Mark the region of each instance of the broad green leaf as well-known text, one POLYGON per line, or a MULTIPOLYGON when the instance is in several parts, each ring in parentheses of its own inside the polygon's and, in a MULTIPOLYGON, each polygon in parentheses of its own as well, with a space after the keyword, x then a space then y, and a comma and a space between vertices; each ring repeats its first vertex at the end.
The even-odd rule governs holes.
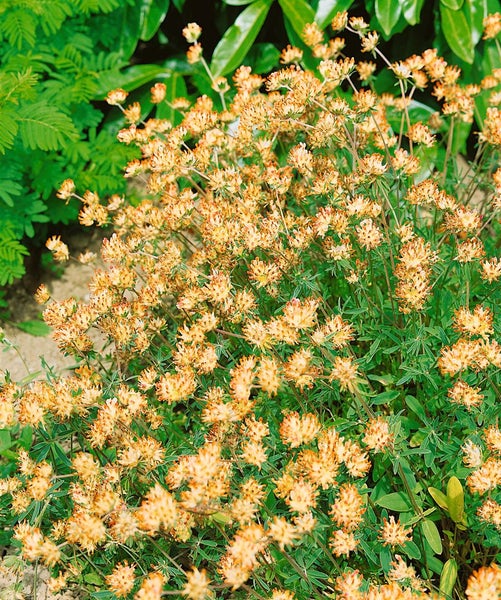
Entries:
POLYGON ((407 22, 411 25, 419 24, 421 10, 424 4, 424 0, 403 0, 401 3, 402 13, 407 22))
POLYGON ((280 52, 272 43, 256 43, 251 48, 246 57, 246 64, 252 67, 252 71, 257 74, 268 73, 279 65, 280 52))
POLYGON ((315 22, 315 13, 312 7, 304 0, 279 0, 279 3, 285 15, 296 33, 302 38, 305 25, 315 22))
POLYGON ((428 543, 435 554, 442 554, 442 544, 439 531, 437 527, 434 522, 428 519, 424 519, 421 523, 421 526, 423 534, 428 543))
POLYGON ((411 503, 406 494, 399 492, 387 494, 376 500, 375 499, 375 504, 384 508, 397 512, 404 512, 408 511, 412 509, 411 503))
POLYGON ((102 100, 111 89, 122 88, 129 92, 149 83, 153 84, 157 78, 166 73, 166 69, 160 66, 151 64, 144 64, 142 65, 134 65, 123 71, 111 70, 100 73, 98 79, 98 87, 95 98, 97 100, 102 100))
POLYGON ((0 452, 2 452, 8 449, 12 446, 12 442, 11 437, 10 430, 6 429, 0 429, 0 452))
POLYGON ((234 24, 229 27, 215 48, 210 65, 212 74, 217 77, 228 74, 242 64, 245 57, 260 31, 273 1, 274 0, 257 0, 243 11, 237 18, 234 24))
POLYGON ((454 11, 440 3, 441 27, 447 42, 451 49, 456 55, 467 63, 472 64, 474 59, 474 46, 472 38, 472 27, 462 10, 454 11))
POLYGON ((319 0, 317 9, 315 15, 315 20, 322 30, 328 26, 336 13, 347 10, 353 4, 354 0, 319 0))
MULTIPOLYGON (((488 3, 484 1, 480 2, 477 0, 464 0, 464 4, 462 8, 467 20, 471 24, 472 32, 472 38, 473 46, 476 46, 483 34, 483 22, 484 18, 489 12, 488 3)), ((500 11, 499 3, 495 11, 492 12, 500 11)))
POLYGON ((448 597, 452 597, 452 595, 457 577, 458 569, 456 561, 453 559, 449 559, 444 565, 440 576, 440 580, 439 591, 443 594, 448 597))
POLYGON ((460 10, 464 3, 464 0, 440 0, 440 3, 449 8, 452 10, 460 10))
POLYGON ((389 404, 400 396, 400 390, 389 390, 376 395, 371 398, 371 404, 379 405, 384 404, 389 404))
POLYGON ((165 77, 159 78, 166 86, 166 94, 165 101, 158 105, 156 109, 156 118, 169 120, 176 127, 182 119, 182 115, 171 107, 171 105, 175 99, 188 96, 185 82, 183 77, 176 72, 172 72, 165 77))
POLYGON ((102 586, 104 582, 102 578, 96 573, 91 572, 91 573, 84 575, 84 580, 85 582, 93 585, 102 586))
POLYGON ((141 7, 140 19, 141 23, 140 28, 140 39, 144 41, 149 41, 155 34, 165 18, 169 8, 170 0, 143 0, 141 7))
POLYGON ((184 5, 186 0, 172 0, 174 5, 178 11, 178 12, 182 12, 184 5))
POLYGON ((375 9, 376 15, 386 37, 390 36, 392 31, 398 20, 401 13, 401 4, 399 0, 376 0, 375 5, 375 9))
POLYGON ((449 479, 447 486, 447 503, 450 515, 452 519, 455 523, 459 523, 463 520, 464 512, 464 491, 462 485, 457 477, 454 476, 449 479))
POLYGON ((449 510, 448 506, 447 497, 445 494, 436 488, 432 487, 428 487, 428 491, 437 504, 443 509, 447 511, 449 510))
POLYGON ((15 326, 19 329, 33 336, 44 337, 50 334, 51 329, 45 322, 38 320, 31 320, 27 321, 15 323, 15 326))

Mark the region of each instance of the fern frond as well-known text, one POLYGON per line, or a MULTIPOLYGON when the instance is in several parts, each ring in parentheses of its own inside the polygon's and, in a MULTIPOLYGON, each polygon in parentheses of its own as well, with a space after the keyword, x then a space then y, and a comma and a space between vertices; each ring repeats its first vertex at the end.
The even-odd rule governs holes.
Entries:
POLYGON ((85 14, 96 13, 108 13, 118 8, 121 4, 120 0, 77 0, 75 3, 80 11, 85 14))
POLYGON ((71 72, 77 73, 81 72, 84 67, 85 62, 81 52, 73 45, 66 45, 58 57, 54 61, 56 68, 71 72))
POLYGON ((67 17, 73 16, 73 11, 71 5, 72 3, 65 0, 37 0, 37 13, 40 17, 40 23, 43 31, 46 36, 53 35, 60 30, 62 25, 67 17))
POLYGON ((21 72, 8 72, 6 71, 0 72, 0 104, 8 102, 18 104, 20 99, 26 99, 34 97, 36 93, 34 89, 38 80, 38 76, 32 72, 31 67, 21 72))
POLYGON ((6 37, 7 41, 10 45, 15 46, 20 50, 25 42, 30 47, 34 46, 36 39, 35 33, 37 24, 37 17, 23 7, 9 10, 5 13, 0 21, 0 32, 6 37))
POLYGON ((23 257, 29 254, 28 250, 16 239, 14 234, 11 230, 7 229, 0 234, 0 286, 13 283, 14 280, 23 276, 25 272, 23 257))
POLYGON ((52 150, 57 150, 65 147, 70 142, 74 142, 79 138, 78 133, 70 117, 56 108, 42 101, 37 103, 26 105, 21 107, 18 117, 19 125, 22 141, 25 147, 33 149, 52 150))
POLYGON ((18 124, 16 120, 17 115, 15 111, 8 107, 0 107, 0 121, 1 125, 0 130, 0 154, 5 154, 5 151, 13 146, 15 137, 18 130, 18 124))

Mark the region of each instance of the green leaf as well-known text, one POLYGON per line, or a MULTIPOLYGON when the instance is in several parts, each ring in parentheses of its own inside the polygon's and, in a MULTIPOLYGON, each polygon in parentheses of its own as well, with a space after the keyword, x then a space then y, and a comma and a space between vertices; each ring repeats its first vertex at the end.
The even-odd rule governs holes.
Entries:
POLYGON ((464 3, 464 0, 440 0, 440 3, 452 10, 460 10, 464 3))
POLYGON ((424 519, 421 523, 421 528, 424 536, 431 548, 435 554, 442 554, 442 543, 438 529, 434 522, 428 519, 424 519))
POLYGON ((91 572, 83 576, 85 582, 94 585, 98 586, 102 586, 104 582, 102 578, 96 573, 91 572))
POLYGON ((447 42, 453 52, 461 59, 470 64, 474 62, 474 46, 472 38, 472 28, 470 23, 462 10, 454 11, 440 3, 441 27, 447 42))
POLYGON ((182 115, 171 107, 172 102, 177 98, 186 97, 187 93, 186 85, 183 77, 175 72, 170 72, 167 77, 160 78, 166 86, 166 94, 165 101, 157 106, 156 113, 156 118, 169 120, 175 127, 182 119, 182 115))
POLYGON ((223 0, 225 4, 233 6, 240 6, 247 5, 255 1, 256 0, 223 0))
MULTIPOLYGON (((467 20, 471 24, 472 30, 472 40, 473 46, 476 46, 483 34, 483 23, 484 17, 491 12, 487 6, 488 2, 475 0, 464 0, 464 4, 462 8, 467 20)), ((500 7, 498 2, 495 11, 491 11, 493 12, 499 11, 500 7)))
POLYGON ((143 0, 141 7, 140 23, 140 39, 144 41, 148 41, 153 37, 164 20, 169 8, 170 0, 143 0))
POLYGON ((46 151, 63 149, 67 144, 77 141, 78 137, 78 133, 70 117, 61 111, 56 107, 45 103, 43 100, 37 103, 24 105, 19 111, 18 115, 18 119, 21 137, 25 147, 34 150, 38 148, 46 151))
POLYGON ((315 14, 311 6, 304 0, 279 0, 279 3, 285 15, 290 22, 295 32, 302 38, 305 25, 315 22, 315 14))
POLYGON ((399 512, 406 512, 411 510, 412 506, 410 501, 405 493, 399 492, 387 494, 375 500, 375 504, 392 511, 399 512))
POLYGON ((254 73, 260 74, 269 72, 278 66, 280 54, 279 50, 272 43, 256 43, 251 48, 246 57, 246 63, 251 66, 254 73))
POLYGON ((386 37, 390 37, 392 31, 398 20, 401 13, 401 5, 399 0, 376 0, 375 5, 375 10, 377 18, 386 37))
POLYGON ((444 595, 452 598, 452 596, 457 577, 458 571, 457 562, 453 559, 449 559, 444 565, 440 576, 440 580, 439 591, 444 595))
POLYGON ((421 10, 424 4, 424 0, 403 0, 401 3, 402 12, 406 20, 410 25, 414 25, 419 23, 421 10))
POLYGON ((15 323, 15 326, 19 329, 33 336, 40 337, 44 337, 50 334, 51 329, 45 322, 38 320, 31 320, 15 323))
POLYGON ((447 496, 442 492, 436 488, 432 487, 428 487, 428 491, 434 500, 440 507, 448 512, 449 511, 447 499, 447 496))
POLYGON ((462 485, 457 477, 453 476, 449 480, 447 484, 447 504, 451 518, 455 523, 459 523, 463 520, 464 514, 464 491, 462 485))
POLYGON ((10 430, 6 429, 0 429, 0 452, 7 450, 12 446, 12 442, 10 430))
POLYGON ((0 132, 0 153, 4 154, 6 150, 12 147, 18 130, 18 125, 16 121, 16 113, 12 110, 6 107, 0 107, 0 121, 1 125, 0 132))
POLYGON ((400 391, 396 390, 389 390, 376 395, 371 398, 371 404, 379 405, 384 404, 390 404, 394 400, 400 396, 400 391))
POLYGON ((153 80, 157 79, 162 75, 166 75, 166 69, 160 66, 151 64, 145 64, 141 65, 134 65, 123 71, 111 70, 100 73, 98 77, 98 87, 95 97, 96 100, 102 100, 111 89, 122 88, 128 91, 134 90, 148 83, 153 83, 153 80))
POLYGON ((317 9, 315 15, 315 20, 321 29, 325 29, 328 26, 336 13, 345 11, 353 4, 354 0, 319 0, 317 9))
POLYGON ((241 64, 260 31, 273 1, 274 0, 257 0, 243 11, 237 18, 234 24, 229 27, 215 48, 212 58, 210 68, 214 77, 225 75, 236 69, 241 64))

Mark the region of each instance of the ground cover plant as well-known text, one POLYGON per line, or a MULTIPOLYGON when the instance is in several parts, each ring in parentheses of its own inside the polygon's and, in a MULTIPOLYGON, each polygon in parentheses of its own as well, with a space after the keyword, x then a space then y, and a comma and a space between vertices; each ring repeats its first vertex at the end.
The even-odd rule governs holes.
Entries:
MULTIPOLYGON (((230 81, 211 76, 221 109, 207 96, 168 102, 182 116, 178 124, 150 117, 119 88, 108 93, 108 102, 120 108, 128 124, 117 134, 123 143, 139 147, 142 157, 127 164, 126 175, 145 185, 144 201, 134 205, 118 194, 105 199, 66 180, 58 192, 62 202, 79 197, 81 223, 113 225, 115 233, 103 243, 101 254, 108 268, 94 270, 88 301, 54 300, 43 286, 37 294, 61 350, 80 362, 72 375, 36 381, 26 387, 7 381, 0 396, 2 541, 20 549, 3 563, 21 570, 26 560, 53 568, 52 590, 74 586, 92 599, 158 600, 162 597, 307 599, 314 598, 495 598, 501 594, 501 433, 498 422, 501 357, 499 312, 501 175, 500 69, 473 85, 461 83, 461 71, 430 50, 385 67, 395 80, 394 93, 379 95, 370 87, 379 54, 378 36, 362 19, 339 12, 331 23, 336 36, 328 40, 316 25, 307 25, 302 36, 319 66, 304 70, 302 51, 289 45, 281 54, 282 68, 264 78, 242 65, 230 81), (480 93, 488 98, 470 163, 460 162, 455 150, 456 123, 472 122, 480 93), (343 36, 358 36, 369 60, 360 62, 343 55, 343 36), (437 113, 412 100, 417 91, 431 93, 442 108, 437 113)), ((207 70, 197 24, 185 28, 190 63, 207 70)), ((501 29, 500 13, 485 19, 484 41, 495 46, 501 29)), ((58 261, 69 257, 65 243, 56 235, 47 242, 58 261)), ((166 87, 161 82, 151 89, 153 105, 165 102, 166 87)))

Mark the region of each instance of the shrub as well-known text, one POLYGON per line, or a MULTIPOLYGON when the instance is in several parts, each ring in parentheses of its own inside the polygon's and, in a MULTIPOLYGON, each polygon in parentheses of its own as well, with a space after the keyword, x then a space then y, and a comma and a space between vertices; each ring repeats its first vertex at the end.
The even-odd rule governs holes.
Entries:
MULTIPOLYGON (((499 70, 476 87, 462 85, 459 72, 432 50, 387 67, 396 80, 396 94, 380 96, 359 84, 371 83, 372 64, 339 56, 340 41, 327 41, 313 24, 303 37, 323 57, 316 72, 299 68, 300 52, 291 46, 282 53, 283 68, 264 79, 243 66, 235 72, 233 90, 224 79, 213 80, 225 107, 218 111, 205 95, 190 105, 183 99, 169 103, 184 115, 179 125, 150 118, 119 89, 109 93, 108 101, 121 107, 128 122, 118 138, 141 149, 141 158, 128 163, 126 175, 144 182, 144 200, 135 207, 117 195, 105 200, 90 191, 82 195, 81 221, 112 224, 116 232, 103 243, 101 255, 108 267, 93 272, 89 302, 51 300, 45 288, 37 293, 60 349, 81 361, 74 373, 21 387, 6 381, 0 399, 0 419, 5 429, 4 455, 17 461, 3 464, 2 511, 24 561, 40 561, 53 569, 52 590, 73 584, 93 598, 156 600, 163 596, 298 599, 321 598, 493 598, 501 592, 500 531, 501 434, 497 423, 501 360, 499 315, 501 172, 498 167, 500 145, 499 70), (472 120, 475 94, 489 88, 491 104, 478 139, 476 160, 464 167, 453 152, 454 122, 472 120), (442 111, 423 121, 412 99, 417 88, 430 89, 442 102, 442 111), (107 340, 102 350, 92 332, 107 340)), ((362 19, 336 15, 332 27, 360 37, 363 50, 378 53, 377 39, 362 19)), ((200 59, 199 28, 191 23, 185 30, 192 62, 200 59)), ((57 258, 65 259, 68 250, 59 238, 48 241, 57 258)), ((68 180, 58 194, 64 200, 78 195, 68 180)), ((152 88, 153 101, 161 104, 166 89, 160 84, 152 88)))

